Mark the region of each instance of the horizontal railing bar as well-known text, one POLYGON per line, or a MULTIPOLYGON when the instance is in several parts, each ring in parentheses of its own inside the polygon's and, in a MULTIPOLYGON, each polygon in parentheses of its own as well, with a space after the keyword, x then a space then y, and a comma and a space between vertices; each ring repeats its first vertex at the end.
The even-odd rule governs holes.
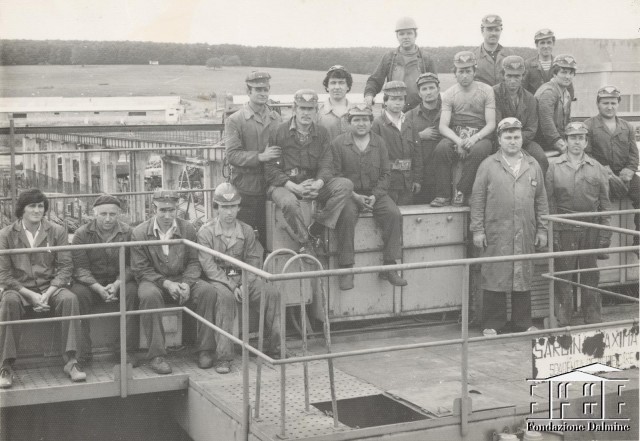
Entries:
POLYGON ((543 219, 554 220, 566 218, 594 217, 601 217, 613 215, 632 214, 640 213, 640 209, 626 209, 624 210, 615 210, 607 211, 589 212, 571 213, 555 214, 551 214, 542 216, 543 219))
POLYGON ((603 288, 589 286, 584 284, 553 276, 548 273, 544 273, 546 274, 542 274, 542 277, 552 280, 569 284, 570 285, 592 290, 593 290, 602 294, 631 301, 636 303, 640 302, 640 299, 622 294, 602 289, 603 288))
MULTIPOLYGON (((569 219, 553 219, 553 221, 559 223, 587 228, 593 228, 601 230, 609 231, 638 236, 640 236, 640 231, 638 231, 616 227, 608 226, 586 222, 581 221, 577 221, 569 219)), ((562 230, 556 229, 557 232, 562 230)), ((637 211, 640 213, 640 210, 637 211)))
MULTIPOLYGON (((602 267, 598 267, 579 269, 574 270, 558 271, 554 271, 553 275, 559 275, 574 274, 586 272, 597 271, 610 270, 619 269, 634 268, 638 268, 638 264, 629 264, 625 265, 609 266, 602 267)), ((548 274, 550 273, 545 273, 548 274)))
MULTIPOLYGON (((174 131, 178 132, 189 131, 214 132, 219 132, 224 131, 224 124, 220 123, 212 123, 210 124, 174 124, 152 125, 111 125, 89 126, 85 125, 79 126, 46 126, 14 127, 14 134, 20 135, 25 134, 53 133, 60 134, 91 133, 126 132, 155 132, 174 131)), ((10 127, 2 127, 0 130, 0 135, 6 135, 10 134, 10 127)))
MULTIPOLYGON (((4 325, 27 324, 76 320, 94 319, 120 316, 120 311, 112 312, 69 316, 40 318, 28 319, 24 319, 13 321, 0 322, 0 326, 4 325)), ((178 311, 182 311, 183 307, 180 306, 176 307, 171 307, 140 310, 130 311, 126 311, 124 315, 138 315, 156 313, 168 313, 178 311)))
MULTIPOLYGON (((84 194, 58 195, 47 196, 48 199, 71 199, 80 198, 97 197, 101 194, 93 193, 86 193, 84 194)), ((155 191, 140 191, 136 192, 131 192, 111 193, 111 195, 116 196, 126 196, 147 195, 151 195, 155 193, 155 191)), ((202 189, 186 189, 172 190, 178 193, 188 193, 207 192, 211 192, 216 190, 212 188, 204 188, 202 189)), ((0 197, 0 202, 11 201, 11 197, 0 197)))
MULTIPOLYGON (((199 144, 192 146, 161 147, 151 148, 116 148, 108 149, 102 148, 100 149, 54 150, 22 151, 15 151, 14 155, 30 155, 53 154, 67 154, 84 153, 89 154, 100 153, 129 152, 131 153, 149 151, 153 152, 191 150, 201 150, 221 148, 224 147, 220 144, 209 145, 203 144, 199 144)), ((163 141, 147 141, 131 139, 128 141, 136 141, 148 143, 157 142, 155 143, 167 144, 163 141)), ((12 154, 11 152, 0 152, 0 156, 8 156, 12 154)), ((177 143, 183 145, 185 143, 177 143)))
POLYGON ((197 243, 190 241, 186 239, 181 239, 185 244, 194 248, 200 251, 206 252, 211 255, 225 260, 244 270, 246 270, 262 278, 267 279, 271 278, 273 275, 263 270, 253 266, 215 250, 197 243))

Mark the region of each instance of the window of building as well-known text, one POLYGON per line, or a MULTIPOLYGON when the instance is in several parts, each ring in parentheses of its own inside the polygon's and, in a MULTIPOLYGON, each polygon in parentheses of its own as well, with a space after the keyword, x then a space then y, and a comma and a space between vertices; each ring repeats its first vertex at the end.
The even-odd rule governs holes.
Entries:
POLYGON ((640 112, 640 96, 639 94, 635 94, 633 95, 632 96, 632 105, 633 111, 634 113, 639 112, 640 112))
POLYGON ((621 95, 621 100, 618 109, 619 112, 630 112, 631 106, 631 95, 621 95))
POLYGON ((54 115, 60 115, 60 112, 54 112, 54 115))
POLYGON ((19 118, 27 118, 27 113, 13 113, 12 116, 12 118, 16 119, 19 118))
POLYGON ((96 112, 92 112, 97 115, 101 113, 98 111, 94 111, 96 112))
POLYGON ((133 112, 128 112, 128 116, 146 116, 147 112, 141 111, 131 111, 133 112))

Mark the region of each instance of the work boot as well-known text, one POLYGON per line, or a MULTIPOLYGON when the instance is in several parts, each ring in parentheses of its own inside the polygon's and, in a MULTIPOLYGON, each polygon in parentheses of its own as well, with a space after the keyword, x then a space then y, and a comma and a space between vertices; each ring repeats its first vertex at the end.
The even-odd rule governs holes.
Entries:
POLYGON ((437 197, 435 199, 431 201, 430 206, 435 207, 442 207, 450 205, 451 201, 451 198, 437 197))
POLYGON ((68 375, 73 382, 80 382, 86 380, 86 373, 82 371, 82 370, 77 360, 74 358, 69 360, 63 368, 64 372, 68 375))
POLYGON ((150 368, 157 374, 164 375, 172 373, 172 369, 169 364, 165 361, 163 357, 159 356, 152 358, 149 364, 150 368))
POLYGON ((453 200, 452 205, 453 206, 457 207, 461 207, 466 205, 465 201, 465 197, 463 193, 461 191, 457 191, 453 200))
POLYGON ((12 387, 14 378, 14 373, 12 367, 8 364, 4 364, 0 369, 0 389, 7 389, 12 387))
MULTIPOLYGON (((343 291, 350 290, 354 288, 354 274, 346 274, 338 276, 338 281, 340 290, 343 291)), ((352 268, 354 265, 340 265, 340 269, 352 268)))
POLYGON ((212 367, 214 363, 214 359, 213 356, 212 351, 204 350, 199 352, 198 361, 198 367, 202 369, 208 369, 212 367))
POLYGON ((407 286, 408 284, 407 280, 403 278, 399 275, 397 271, 386 271, 378 273, 379 278, 388 281, 391 285, 396 286, 407 286))
POLYGON ((217 363, 215 367, 215 371, 219 374, 227 374, 231 372, 231 361, 227 360, 222 360, 217 363))

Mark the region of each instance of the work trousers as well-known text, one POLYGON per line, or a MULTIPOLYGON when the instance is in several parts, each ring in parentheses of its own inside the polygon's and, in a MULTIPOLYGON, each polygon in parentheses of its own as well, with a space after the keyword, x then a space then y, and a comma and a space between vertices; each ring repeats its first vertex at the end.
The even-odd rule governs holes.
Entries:
MULTIPOLYGON (((21 296, 17 291, 9 290, 0 293, 0 321, 8 321, 21 320, 25 314, 31 311, 32 307, 23 305, 21 296)), ((79 316, 79 303, 75 293, 65 288, 61 288, 52 294, 48 303, 51 308, 51 313, 56 317, 79 316)), ((16 359, 22 325, 14 326, 0 326, 0 351, 2 362, 16 359)), ((79 320, 66 320, 59 323, 62 332, 61 337, 62 351, 66 356, 70 351, 74 357, 80 340, 80 325, 79 320)), ((43 316, 38 313, 38 317, 43 316)))
MULTIPOLYGON (((249 294, 250 310, 254 309, 259 310, 260 299, 261 295, 265 296, 265 306, 264 353, 279 353, 281 336, 280 331, 280 306, 281 296, 275 285, 266 282, 262 279, 256 278, 249 285, 249 294)), ((233 313, 228 313, 222 318, 220 327, 230 333, 232 332, 236 303, 235 296, 228 286, 220 282, 212 281, 211 284, 213 285, 218 297, 222 297, 233 305, 233 313)), ((216 338, 217 350, 217 359, 231 361, 234 357, 234 353, 233 342, 226 337, 217 334, 216 338)))
MULTIPOLYGON (((398 208, 389 195, 384 195, 376 199, 372 213, 375 221, 382 230, 382 236, 384 245, 383 250, 383 258, 384 262, 394 262, 401 257, 402 218, 398 208)), ((355 264, 354 255, 354 244, 355 228, 358 221, 360 209, 354 198, 350 197, 346 202, 338 221, 336 229, 336 233, 338 248, 338 263, 341 267, 355 264)))
MULTIPOLYGON (((350 199, 353 191, 353 183, 348 179, 340 177, 333 178, 319 190, 319 194, 316 200, 325 206, 316 209, 314 216, 315 221, 331 229, 335 228, 338 219, 347 199, 350 199)), ((282 211, 286 221, 296 236, 296 240, 301 244, 308 242, 308 234, 304 219, 300 201, 296 195, 284 187, 271 187, 269 191, 271 199, 282 211)))
POLYGON ((258 231, 258 240, 266 250, 266 201, 267 199, 265 194, 257 195, 249 195, 244 193, 240 193, 241 197, 240 209, 237 216, 237 219, 249 225, 258 231))
MULTIPOLYGON (((573 228, 558 231, 559 235, 560 249, 555 251, 569 251, 598 248, 599 234, 597 229, 591 228, 571 227, 573 228)), ((554 284, 555 288, 555 313, 559 326, 569 326, 573 315, 573 286, 563 282, 556 281, 554 284)), ((581 292, 582 308, 585 324, 601 322, 601 294, 592 290, 583 288, 581 292)), ((579 269, 597 268, 597 255, 570 256, 555 259, 554 267, 556 271, 567 271, 579 269)), ((590 271, 580 273, 580 283, 589 286, 597 287, 599 282, 599 271, 590 271)), ((573 274, 558 275, 558 277, 569 280, 573 280, 573 274)))
MULTIPOLYGON (((490 329, 499 330, 505 327, 507 323, 507 313, 506 292, 484 290, 483 295, 482 322, 483 329, 490 329)), ((532 326, 531 311, 531 295, 530 291, 513 291, 511 294, 511 322, 519 330, 525 330, 532 326)))
MULTIPOLYGON (((231 300, 218 295, 213 285, 204 281, 200 280, 191 285, 190 297, 185 305, 206 320, 217 325, 226 331, 231 332, 231 327, 226 328, 221 325, 223 318, 235 315, 235 305, 231 300)), ((148 359, 158 356, 166 355, 164 331, 161 314, 142 314, 141 319, 142 327, 148 343, 148 359)), ((163 308, 166 302, 176 304, 166 289, 160 287, 154 283, 147 281, 143 281, 138 285, 139 310, 163 308)), ((196 353, 205 350, 214 351, 216 347, 215 331, 208 327, 198 323, 195 349, 196 353)))
POLYGON ((414 195, 411 191, 411 189, 402 189, 398 190, 388 190, 388 194, 395 204, 399 206, 410 205, 414 203, 414 195))
MULTIPOLYGON (((76 282, 71 286, 71 291, 75 293, 78 299, 80 308, 80 315, 90 314, 95 306, 103 301, 99 294, 94 291, 88 286, 84 284, 76 282)), ((137 350, 139 343, 139 315, 128 315, 126 318, 126 332, 127 350, 132 351, 137 350)), ((91 335, 91 319, 86 319, 81 321, 81 338, 79 348, 79 355, 83 355, 90 354, 92 346, 91 335)), ((127 311, 136 310, 138 305, 138 284, 133 280, 129 280, 126 284, 125 302, 127 311)), ((107 282, 100 284, 104 286, 115 281, 107 282)), ((119 306, 119 301, 114 303, 119 306)))
MULTIPOLYGON (((455 143, 447 138, 443 138, 436 147, 434 155, 434 159, 436 166, 436 197, 451 198, 451 194, 453 177, 453 166, 460 159, 455 149, 455 143)), ((462 162, 462 173, 459 182, 455 185, 456 189, 468 197, 471 193, 477 170, 481 162, 492 153, 493 149, 492 142, 488 139, 483 139, 473 145, 465 158, 462 162)))

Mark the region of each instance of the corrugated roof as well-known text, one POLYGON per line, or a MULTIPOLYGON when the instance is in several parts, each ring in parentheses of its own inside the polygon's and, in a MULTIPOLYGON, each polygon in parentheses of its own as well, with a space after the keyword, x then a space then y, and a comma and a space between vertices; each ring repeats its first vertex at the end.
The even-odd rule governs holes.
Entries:
POLYGON ((113 111, 149 111, 180 107, 180 96, 132 96, 130 97, 8 97, 0 98, 0 113, 54 112, 113 111))

